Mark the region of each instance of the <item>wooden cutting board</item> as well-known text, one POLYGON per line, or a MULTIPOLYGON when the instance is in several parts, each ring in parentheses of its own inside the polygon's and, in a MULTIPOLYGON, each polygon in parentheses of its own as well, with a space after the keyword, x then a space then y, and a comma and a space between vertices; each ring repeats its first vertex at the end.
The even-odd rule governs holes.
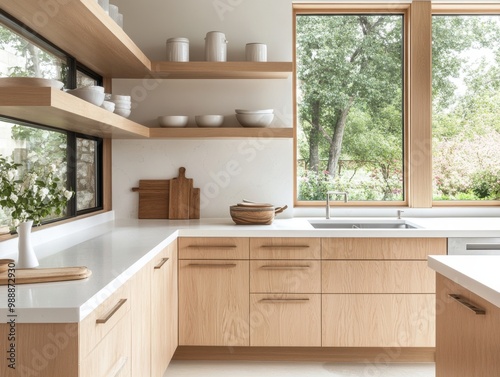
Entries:
POLYGON ((169 205, 169 210, 168 215, 169 219, 190 219, 190 203, 193 187, 193 180, 185 177, 185 167, 179 167, 179 176, 170 180, 169 205))
POLYGON ((132 188, 132 191, 139 192, 139 202, 138 219, 169 219, 169 204, 170 180, 140 180, 138 188, 132 188))
MULTIPOLYGON (((70 267, 48 268, 20 269, 16 269, 15 274, 15 284, 42 283, 84 279, 91 276, 92 272, 87 267, 82 266, 78 267, 70 267)), ((0 285, 8 285, 7 271, 0 274, 0 285)))

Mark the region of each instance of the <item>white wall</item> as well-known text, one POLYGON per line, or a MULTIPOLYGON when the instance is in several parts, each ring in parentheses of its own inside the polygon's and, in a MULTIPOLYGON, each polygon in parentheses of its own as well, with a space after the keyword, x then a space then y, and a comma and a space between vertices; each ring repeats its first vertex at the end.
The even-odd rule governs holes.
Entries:
MULTIPOLYGON (((139 179, 167 179, 175 177, 180 166, 186 167, 187 176, 194 179, 195 186, 202 189, 201 217, 228 217, 228 207, 244 199, 269 202, 293 207, 293 143, 291 139, 277 139, 257 138, 253 139, 219 140, 113 140, 113 207, 117 218, 137 218, 138 195, 129 189, 138 185, 139 179)), ((190 57, 192 61, 204 59, 204 37, 208 31, 223 31, 228 41, 228 60, 244 60, 245 43, 259 42, 268 44, 268 61, 292 61, 292 0, 113 0, 124 15, 124 29, 151 60, 165 60, 165 39, 173 37, 187 37, 190 41, 190 57)), ((272 127, 292 127, 292 77, 286 80, 157 80, 149 78, 138 80, 113 80, 113 92, 119 94, 132 94, 134 105, 131 119, 149 126, 156 126, 156 116, 167 114, 190 114, 190 125, 194 125, 194 114, 226 114, 225 126, 235 125, 234 108, 274 108, 277 115, 272 127)), ((284 213, 285 217, 293 215, 290 209, 284 213)))

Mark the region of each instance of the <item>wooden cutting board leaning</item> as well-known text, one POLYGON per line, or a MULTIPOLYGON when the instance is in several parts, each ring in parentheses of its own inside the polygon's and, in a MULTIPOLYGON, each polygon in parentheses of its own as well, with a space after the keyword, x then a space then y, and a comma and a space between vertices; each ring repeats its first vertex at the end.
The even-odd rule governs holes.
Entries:
MULTIPOLYGON (((81 266, 77 267, 42 268, 24 269, 15 269, 15 281, 9 283, 16 284, 41 283, 84 279, 91 276, 92 272, 86 267, 81 266)), ((7 285, 9 282, 8 271, 0 272, 0 285, 7 285)))
POLYGON ((193 179, 185 177, 186 169, 180 166, 178 176, 169 180, 139 180, 139 187, 132 188, 132 191, 139 192, 139 200, 138 219, 200 219, 200 188, 193 188, 193 179))

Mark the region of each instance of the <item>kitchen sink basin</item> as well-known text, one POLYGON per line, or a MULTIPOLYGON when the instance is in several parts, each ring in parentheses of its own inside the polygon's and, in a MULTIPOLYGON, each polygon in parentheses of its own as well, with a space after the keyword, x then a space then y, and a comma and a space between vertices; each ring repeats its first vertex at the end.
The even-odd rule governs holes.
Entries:
POLYGON ((353 220, 309 220, 309 223, 316 229, 418 229, 419 227, 404 220, 363 220, 359 221, 353 220))

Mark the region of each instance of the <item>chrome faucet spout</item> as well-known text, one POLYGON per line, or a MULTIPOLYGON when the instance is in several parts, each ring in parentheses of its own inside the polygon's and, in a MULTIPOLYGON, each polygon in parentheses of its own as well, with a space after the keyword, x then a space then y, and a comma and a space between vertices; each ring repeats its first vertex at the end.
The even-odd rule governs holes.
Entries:
POLYGON ((343 195, 344 197, 344 203, 347 203, 348 201, 348 194, 347 192, 329 191, 328 190, 326 197, 326 219, 330 219, 330 195, 343 195))

